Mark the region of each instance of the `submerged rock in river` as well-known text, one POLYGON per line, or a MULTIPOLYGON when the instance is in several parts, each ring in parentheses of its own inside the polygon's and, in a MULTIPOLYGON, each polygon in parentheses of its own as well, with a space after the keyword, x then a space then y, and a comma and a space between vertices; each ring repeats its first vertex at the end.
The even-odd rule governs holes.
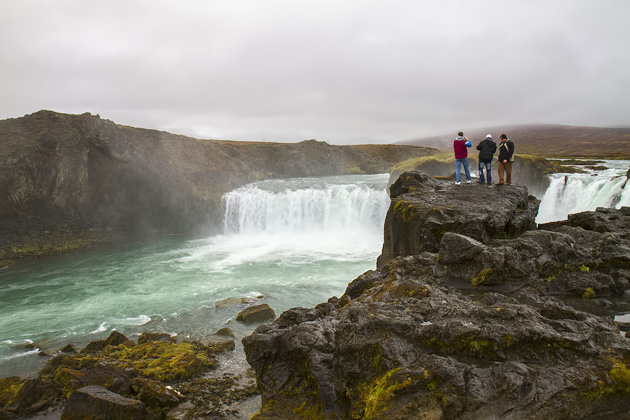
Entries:
MULTIPOLYGON (((377 270, 364 273, 352 282, 341 299, 333 298, 313 309, 296 308, 286 311, 272 323, 261 325, 243 341, 248 361, 254 367, 262 394, 262 407, 255 419, 306 418, 485 419, 581 419, 606 413, 627 413, 630 408, 630 341, 621 335, 612 317, 603 317, 568 305, 559 298, 579 297, 588 287, 598 296, 623 295, 628 289, 630 241, 625 234, 602 233, 567 224, 553 226, 554 231, 535 229, 537 202, 520 186, 489 188, 482 185, 458 186, 434 180, 419 173, 405 173, 392 188, 392 201, 385 227, 385 244, 377 270)), ((628 230, 627 209, 603 212, 628 230)), ((579 217, 601 219, 601 214, 579 217)))

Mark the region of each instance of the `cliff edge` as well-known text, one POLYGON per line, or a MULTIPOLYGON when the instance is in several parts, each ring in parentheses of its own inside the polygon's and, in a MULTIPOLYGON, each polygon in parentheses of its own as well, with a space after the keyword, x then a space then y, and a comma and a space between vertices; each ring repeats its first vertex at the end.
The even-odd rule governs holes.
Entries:
POLYGON ((630 409, 630 340, 622 335, 610 312, 601 312, 618 297, 630 293, 630 208, 597 210, 537 229, 534 223, 538 202, 522 187, 512 186, 490 189, 478 184, 458 186, 415 172, 403 173, 392 187, 392 200, 385 227, 385 244, 377 270, 364 273, 349 284, 342 298, 334 297, 312 309, 296 308, 286 311, 271 324, 261 325, 243 341, 248 361, 255 370, 263 401, 256 419, 288 418, 365 419, 471 419, 490 418, 513 419, 584 419, 626 415, 630 409))
POLYGON ((51 111, 41 111, 24 117, 0 121, 0 260, 58 252, 114 239, 120 235, 177 234, 212 234, 222 222, 221 198, 224 193, 250 182, 267 178, 335 175, 359 173, 385 173, 396 163, 407 159, 435 153, 435 149, 412 146, 377 145, 333 146, 321 141, 309 140, 297 143, 245 142, 196 139, 158 131, 123 126, 88 113, 81 115, 62 114, 51 111))

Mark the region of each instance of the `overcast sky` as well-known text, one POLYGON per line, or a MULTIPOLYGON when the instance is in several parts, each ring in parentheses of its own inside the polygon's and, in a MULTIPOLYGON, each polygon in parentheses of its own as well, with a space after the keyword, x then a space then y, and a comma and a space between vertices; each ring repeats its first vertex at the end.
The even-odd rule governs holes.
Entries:
POLYGON ((603 126, 630 126, 630 0, 310 0, 141 0, 0 0, 0 119, 18 117, 44 109, 75 114, 89 112, 125 125, 157 129, 202 138, 279 141, 299 141, 313 138, 335 144, 385 143, 488 126, 536 123, 603 126))

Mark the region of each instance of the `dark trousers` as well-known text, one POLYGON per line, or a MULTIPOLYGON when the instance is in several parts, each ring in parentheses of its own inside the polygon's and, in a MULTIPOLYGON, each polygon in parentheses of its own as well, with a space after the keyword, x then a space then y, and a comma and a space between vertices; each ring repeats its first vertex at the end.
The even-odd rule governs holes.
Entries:
POLYGON ((483 183, 485 182, 487 177, 487 183, 488 185, 492 184, 491 169, 491 162, 483 162, 479 161, 478 166, 479 180, 483 183), (484 177, 484 167, 486 171, 486 177, 484 177))
POLYGON ((511 183, 512 167, 512 163, 514 162, 505 162, 500 161, 498 165, 499 184, 505 184, 510 185, 511 183), (504 179, 504 171, 505 173, 505 182, 504 179))

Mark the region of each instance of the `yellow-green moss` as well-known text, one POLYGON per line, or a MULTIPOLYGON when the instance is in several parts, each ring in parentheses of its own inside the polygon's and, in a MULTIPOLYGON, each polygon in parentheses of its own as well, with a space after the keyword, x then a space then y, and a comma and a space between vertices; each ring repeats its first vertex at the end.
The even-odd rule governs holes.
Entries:
POLYGON ((268 416, 276 416, 307 419, 324 419, 323 406, 319 393, 319 383, 312 374, 312 364, 308 356, 303 362, 295 361, 298 367, 298 371, 295 375, 280 391, 274 398, 270 398, 264 401, 259 412, 251 418, 255 419, 259 416, 263 416, 263 418, 271 418, 268 416), (286 401, 287 405, 283 405, 286 401))
POLYGON ((144 376, 151 377, 163 381, 170 381, 188 378, 202 371, 216 366, 216 361, 209 353, 209 349, 201 344, 186 342, 178 344, 177 343, 161 341, 162 342, 152 342, 128 348, 121 346, 108 355, 122 362, 130 362, 138 372, 144 376))
POLYGON ((587 399, 603 399, 609 396, 616 395, 624 396, 624 398, 630 397, 630 370, 623 361, 616 359, 610 359, 611 367, 607 376, 603 376, 597 383, 597 385, 585 391, 581 392, 581 397, 587 399))
POLYGON ((581 295, 583 299, 591 299, 595 297, 595 293, 593 289, 589 287, 590 288, 585 289, 585 291, 581 295))
POLYGON ((475 287, 485 282, 486 278, 486 276, 490 274, 493 270, 490 268, 483 268, 479 273, 477 277, 473 278, 470 282, 471 286, 475 287))
POLYGON ((415 215, 415 209, 413 205, 409 205, 403 208, 402 216, 402 220, 405 222, 408 222, 412 220, 415 215))
POLYGON ((15 398, 22 387, 24 383, 19 377, 14 376, 10 377, 6 377, 0 378, 0 408, 6 407, 14 402, 15 398))
POLYGON ((412 378, 407 378, 401 382, 397 381, 391 381, 392 376, 401 369, 396 368, 389 371, 383 375, 368 383, 360 384, 358 387, 359 397, 364 406, 362 419, 370 419, 379 418, 379 414, 386 408, 388 403, 396 392, 409 386, 412 382, 412 378))

